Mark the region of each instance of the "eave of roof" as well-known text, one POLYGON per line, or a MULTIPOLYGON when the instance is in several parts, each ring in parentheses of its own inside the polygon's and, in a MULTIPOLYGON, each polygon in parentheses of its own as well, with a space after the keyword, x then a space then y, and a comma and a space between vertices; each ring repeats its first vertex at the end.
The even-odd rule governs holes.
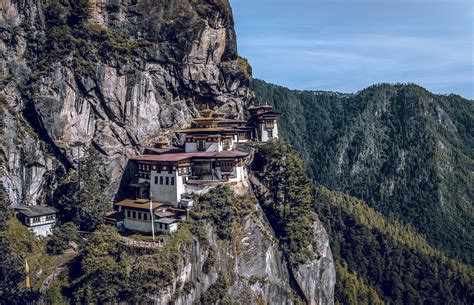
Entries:
MULTIPOLYGON (((114 204, 117 206, 140 209, 144 209, 149 210, 150 206, 150 201, 146 199, 138 200, 131 200, 127 199, 114 204)), ((153 202, 152 202, 152 209, 155 209, 167 205, 163 203, 153 202)))
POLYGON ((158 220, 156 220, 156 222, 166 224, 170 224, 175 223, 180 221, 178 219, 168 218, 162 218, 158 220))
POLYGON ((22 205, 14 208, 20 213, 25 215, 29 217, 33 217, 40 216, 55 214, 59 211, 53 207, 47 206, 30 206, 22 205))
POLYGON ((195 158, 241 158, 245 157, 249 155, 249 153, 236 150, 231 151, 213 152, 203 152, 181 153, 174 153, 158 155, 143 155, 132 158, 132 160, 139 161, 154 161, 171 162, 175 162, 195 158))
POLYGON ((177 147, 164 147, 162 148, 146 148, 145 151, 149 151, 158 154, 163 154, 167 153, 178 152, 182 151, 182 149, 177 147))

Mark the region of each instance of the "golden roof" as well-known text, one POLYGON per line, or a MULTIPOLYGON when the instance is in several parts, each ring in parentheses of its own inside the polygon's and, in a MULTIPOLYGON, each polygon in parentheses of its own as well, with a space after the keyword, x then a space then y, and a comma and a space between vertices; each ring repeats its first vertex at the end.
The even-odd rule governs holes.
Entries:
POLYGON ((228 131, 230 130, 225 128, 219 127, 206 127, 202 128, 191 128, 179 130, 177 131, 183 133, 196 132, 215 132, 228 131))
POLYGON ((200 112, 203 117, 210 117, 212 115, 213 111, 214 110, 209 109, 205 109, 201 111, 200 112))
MULTIPOLYGON (((148 199, 143 199, 133 200, 127 199, 116 203, 116 206, 128 207, 132 208, 149 210, 150 206, 150 200, 148 199)), ((152 208, 153 210, 160 207, 167 206, 164 203, 152 202, 152 208)))

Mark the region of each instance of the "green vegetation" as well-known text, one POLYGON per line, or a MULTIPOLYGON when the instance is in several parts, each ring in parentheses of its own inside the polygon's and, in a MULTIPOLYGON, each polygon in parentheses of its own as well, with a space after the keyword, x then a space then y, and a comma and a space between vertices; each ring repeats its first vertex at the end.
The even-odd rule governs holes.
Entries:
MULTIPOLYGON (((210 248, 203 225, 205 221, 212 222, 216 229, 216 233, 222 241, 231 241, 235 233, 234 231, 242 217, 251 213, 254 202, 247 198, 236 198, 232 191, 224 187, 220 187, 199 198, 199 202, 188 220, 180 225, 179 229, 172 237, 165 240, 163 246, 157 249, 137 253, 136 250, 121 243, 120 238, 115 228, 98 224, 95 231, 87 237, 79 256, 69 265, 67 272, 63 272, 51 285, 51 290, 46 294, 46 299, 52 302, 56 300, 60 302, 97 303, 122 302, 143 303, 149 302, 148 295, 173 284, 182 263, 188 260, 193 246, 193 236, 199 240, 202 250, 207 251, 208 255, 203 267, 203 272, 208 273, 212 271, 217 263, 216 249, 210 248)), ((66 241, 74 236, 76 228, 72 223, 67 223, 55 231, 55 234, 48 243, 48 248, 52 252, 61 252, 66 245, 66 241)), ((230 279, 222 277, 213 286, 203 300, 205 302, 221 295, 224 288, 228 287, 230 279)), ((173 295, 188 294, 194 287, 194 283, 188 282, 173 295)))
POLYGON ((416 85, 393 85, 383 84, 370 87, 355 94, 344 94, 332 92, 291 90, 254 79, 250 85, 255 92, 257 103, 269 103, 282 114, 279 124, 280 133, 291 145, 297 149, 308 163, 308 170, 315 180, 331 189, 341 191, 364 200, 369 206, 382 213, 384 217, 412 225, 414 229, 426 237, 428 243, 450 257, 473 265, 474 235, 469 233, 474 226, 473 202, 474 166, 474 102, 455 95, 435 95, 416 85))
MULTIPOLYGON (((3 228, 0 231, 0 299, 10 304, 16 304, 32 302, 38 298, 39 294, 39 290, 47 276, 48 276, 58 267, 66 263, 72 258, 73 254, 55 255, 47 255, 45 249, 45 240, 39 240, 23 225, 16 218, 10 218, 3 224, 3 228), (30 288, 25 287, 26 281, 25 260, 28 264, 29 268, 30 288)), ((2 200, 2 206, 5 201, 2 200)))
MULTIPOLYGON (((29 292, 18 284, 24 283, 26 274, 24 268, 24 262, 23 257, 24 253, 19 253, 14 250, 15 246, 11 243, 15 243, 15 239, 9 235, 7 230, 9 226, 8 217, 2 217, 0 220, 0 299, 6 302, 13 303, 19 303, 25 299, 29 300, 32 296, 28 293, 29 292)), ((0 187, 0 208, 3 216, 4 215, 12 214, 12 212, 3 187, 0 187)), ((23 245, 29 250, 30 244, 23 245)))
POLYGON ((2 184, 1 186, 0 184, 0 232, 2 232, 6 229, 7 225, 7 221, 13 216, 13 211, 11 207, 9 197, 2 184))
POLYGON ((474 270, 470 267, 449 259, 440 252, 429 245, 424 237, 417 234, 413 228, 396 221, 390 221, 361 201, 349 196, 320 187, 315 190, 317 212, 329 233, 332 251, 335 259, 338 279, 336 283, 336 300, 342 304, 381 304, 381 302, 399 304, 472 304, 474 300, 473 284, 474 270))
POLYGON ((210 286, 208 290, 203 294, 199 301, 194 303, 205 305, 208 304, 221 304, 225 305, 238 304, 238 303, 233 301, 227 296, 227 292, 230 286, 229 280, 227 278, 224 273, 219 273, 219 276, 216 282, 210 286))
POLYGON ((254 170, 261 178, 265 186, 269 189, 271 196, 268 198, 262 198, 260 201, 272 226, 282 242, 284 249, 291 263, 296 264, 304 263, 313 258, 313 252, 310 247, 313 240, 313 227, 316 216, 313 210, 312 182, 308 177, 306 173, 306 166, 297 153, 291 147, 280 140, 272 141, 263 146, 259 147, 255 159, 255 166, 254 170))
POLYGON ((47 256, 45 250, 44 241, 37 240, 33 234, 26 229, 18 220, 13 217, 13 212, 10 206, 10 201, 2 185, 0 185, 0 292, 0 300, 5 303, 12 304, 17 304, 33 302, 38 296, 38 291, 46 277, 58 266, 70 259, 70 255, 63 255, 47 256), (27 261, 30 269, 30 290, 25 285, 26 273, 25 268, 25 261, 27 261))
POLYGON ((55 191, 52 202, 55 207, 59 210, 60 219, 67 222, 72 220, 82 231, 93 231, 99 226, 105 222, 104 216, 111 208, 111 203, 107 199, 103 191, 110 183, 104 174, 100 172, 101 164, 100 159, 96 152, 90 150, 87 154, 87 158, 81 161, 81 168, 80 173, 76 172, 71 172, 61 183, 55 191))
POLYGON ((245 215, 249 215, 252 211, 255 202, 253 197, 237 198, 233 192, 226 187, 220 186, 197 198, 197 205, 192 209, 191 217, 195 220, 204 220, 212 222, 215 226, 217 236, 221 239, 230 241, 234 233, 232 230, 234 228, 233 224, 240 221, 245 215))
POLYGON ((127 265, 122 251, 120 251, 119 235, 113 227, 103 225, 98 228, 90 237, 78 261, 76 269, 79 269, 72 273, 79 276, 72 279, 70 289, 75 303, 102 303, 120 299, 122 293, 127 284, 127 265))
POLYGON ((335 300, 335 304, 367 304, 380 305, 387 304, 382 299, 374 288, 368 285, 360 278, 355 274, 350 272, 345 265, 342 265, 336 261, 337 285, 335 300))
POLYGON ((75 71, 83 75, 92 75, 96 68, 94 64, 100 60, 107 63, 133 63, 135 58, 142 56, 145 49, 151 44, 147 41, 140 39, 134 41, 125 38, 116 32, 88 21, 92 12, 90 0, 51 0, 44 9, 45 21, 47 28, 45 37, 40 39, 38 44, 30 49, 28 57, 34 64, 34 78, 48 72, 52 69, 53 64, 61 61, 63 65, 72 65, 75 71))
POLYGON ((78 240, 78 236, 77 227, 74 223, 68 222, 54 229, 53 234, 49 239, 46 244, 46 249, 47 253, 52 254, 62 254, 65 250, 69 248, 69 242, 75 242, 78 240))
POLYGON ((214 249, 210 248, 209 251, 207 258, 203 265, 203 271, 205 274, 209 274, 212 269, 216 264, 217 260, 216 253, 214 249))
MULTIPOLYGON (((57 300, 78 303, 102 303, 119 302, 142 303, 148 302, 147 294, 155 292, 164 287, 171 285, 176 276, 180 262, 188 257, 191 251, 192 243, 192 235, 187 225, 183 224, 171 239, 166 242, 164 246, 151 252, 137 253, 120 242, 120 237, 114 227, 103 225, 99 226, 95 232, 88 236, 80 255, 68 266, 68 272, 63 272, 59 278, 52 283, 50 291, 47 295, 47 300, 57 300)), ((189 283, 182 289, 191 289, 189 283)))
POLYGON ((243 57, 239 56, 237 58, 237 62, 241 70, 244 71, 248 79, 251 79, 252 75, 252 68, 247 59, 243 57))

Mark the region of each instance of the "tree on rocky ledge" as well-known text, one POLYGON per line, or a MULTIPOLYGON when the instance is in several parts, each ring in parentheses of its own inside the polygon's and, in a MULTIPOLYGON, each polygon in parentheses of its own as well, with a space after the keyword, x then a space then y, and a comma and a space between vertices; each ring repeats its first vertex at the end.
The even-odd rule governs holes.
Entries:
POLYGON ((308 178, 305 165, 303 161, 295 151, 281 140, 276 140, 268 143, 258 149, 258 153, 256 159, 257 172, 261 173, 265 185, 269 188, 271 196, 265 200, 262 206, 266 211, 270 221, 276 232, 282 239, 285 250, 292 264, 298 264, 303 263, 312 258, 312 252, 307 248, 311 245, 313 233, 313 227, 316 217, 313 206, 314 199, 312 195, 313 185, 312 181, 308 178))
POLYGON ((81 161, 81 170, 69 174, 63 183, 59 186, 54 195, 55 199, 54 201, 55 207, 60 210, 60 216, 62 221, 73 221, 82 230, 89 231, 93 231, 100 225, 104 223, 104 218, 105 214, 110 208, 110 203, 105 196, 104 191, 108 184, 108 179, 100 172, 101 166, 99 154, 90 149, 86 154, 88 156, 85 160, 81 161))

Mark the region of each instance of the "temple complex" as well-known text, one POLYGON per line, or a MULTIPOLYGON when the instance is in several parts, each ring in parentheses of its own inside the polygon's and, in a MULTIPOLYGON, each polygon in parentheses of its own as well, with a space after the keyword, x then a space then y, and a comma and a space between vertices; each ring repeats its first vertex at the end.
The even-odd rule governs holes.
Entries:
POLYGON ((246 180, 247 175, 245 163, 250 153, 238 150, 238 145, 250 142, 265 142, 278 137, 277 118, 279 114, 272 111, 271 106, 266 105, 249 108, 250 119, 246 121, 226 117, 226 114, 207 109, 201 112, 201 117, 194 119, 189 128, 177 131, 185 140, 182 148, 170 146, 166 141, 159 142, 155 147, 145 149, 144 154, 130 159, 137 167, 136 178, 129 186, 135 195, 135 199, 129 199, 116 203, 119 217, 110 215, 108 219, 121 219, 125 229, 143 232, 151 232, 153 221, 155 231, 169 234, 176 230, 179 221, 193 204, 190 196, 194 194, 201 194, 220 184, 225 184, 231 187, 237 187, 246 180))

